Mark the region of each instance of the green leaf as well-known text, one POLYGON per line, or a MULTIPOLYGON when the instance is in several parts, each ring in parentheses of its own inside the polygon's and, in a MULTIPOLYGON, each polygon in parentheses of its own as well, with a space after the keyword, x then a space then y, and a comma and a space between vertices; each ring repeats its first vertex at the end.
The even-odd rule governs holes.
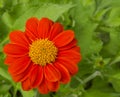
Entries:
POLYGON ((25 3, 19 3, 15 5, 14 5, 13 9, 8 13, 11 15, 12 21, 13 19, 15 23, 16 20, 17 19, 22 15, 28 10, 32 7, 31 2, 30 4, 28 3, 23 4, 25 3))
POLYGON ((7 72, 8 71, 6 71, 2 68, 0 68, 0 75, 10 81, 12 81, 11 77, 10 76, 7 72))
POLYGON ((112 84, 114 89, 117 91, 115 92, 120 92, 120 73, 118 73, 113 75, 112 75, 109 80, 112 84))
POLYGON ((89 74, 93 72, 93 65, 95 64, 94 61, 91 61, 92 56, 97 54, 101 51, 103 44, 101 40, 96 37, 96 33, 95 31, 98 25, 97 23, 93 22, 91 17, 93 17, 95 2, 92 0, 91 1, 87 0, 83 1, 84 0, 76 0, 72 1, 76 4, 76 7, 72 9, 71 15, 75 22, 75 25, 73 29, 74 29, 76 36, 76 37, 78 40, 78 45, 79 45, 81 49, 82 61, 78 66, 80 67, 80 71, 78 75, 81 77, 87 75, 85 74, 89 74))
POLYGON ((29 91, 23 91, 21 88, 21 92, 23 96, 24 97, 34 97, 34 93, 35 94, 33 90, 29 91))
POLYGON ((87 97, 96 97, 97 94, 97 97, 119 97, 120 94, 117 94, 112 87, 108 84, 107 79, 103 79, 97 78, 95 79, 94 79, 92 83, 93 83, 91 87, 85 92, 84 96, 87 97))
POLYGON ((8 31, 10 30, 7 26, 3 21, 0 17, 0 31, 1 29, 0 38, 0 46, 5 37, 7 37, 8 31))
POLYGON ((13 21, 9 13, 8 12, 4 12, 4 13, 1 18, 5 25, 10 29, 11 29, 13 21))
POLYGON ((6 10, 10 10, 12 6, 12 4, 11 0, 7 1, 9 0, 2 0, 2 9, 6 10))
POLYGON ((0 0, 0 8, 4 7, 3 6, 3 0, 0 0))
POLYGON ((34 90, 26 91, 23 90, 21 86, 21 83, 16 83, 18 84, 14 85, 14 89, 15 91, 13 92, 17 92, 19 90, 21 93, 23 97, 34 97, 35 93, 34 90))
POLYGON ((77 5, 75 8, 76 9, 73 9, 72 15, 74 18, 76 22, 75 28, 74 29, 76 33, 76 36, 78 40, 78 44, 80 45, 81 49, 81 51, 83 58, 86 56, 96 53, 97 53, 101 50, 102 46, 102 42, 94 37, 95 33, 95 28, 96 30, 97 24, 93 22, 92 23, 90 16, 91 18, 93 11, 94 13, 94 2, 91 1, 90 5, 84 6, 84 3, 82 1, 78 0, 75 1, 77 5))
POLYGON ((119 31, 116 31, 116 29, 110 29, 109 32, 110 30, 109 34, 110 32, 110 41, 105 45, 104 46, 101 52, 102 55, 106 57, 113 56, 117 55, 120 49, 120 43, 117 41, 120 41, 120 35, 119 31))
POLYGON ((47 17, 55 21, 65 12, 69 10, 69 9, 73 7, 73 5, 69 4, 62 5, 52 4, 44 4, 40 6, 35 7, 37 6, 34 6, 32 7, 28 10, 16 20, 13 26, 13 29, 18 29, 23 30, 25 25, 26 20, 31 17, 35 17, 39 18, 39 19, 43 17, 47 17))
POLYGON ((3 83, 5 84, 1 84, 0 86, 1 86, 0 94, 6 94, 6 92, 8 92, 11 87, 11 85, 7 84, 3 83))
POLYGON ((96 97, 97 94, 97 97, 119 97, 120 95, 120 94, 115 93, 111 93, 110 91, 110 93, 102 92, 98 90, 91 90, 90 92, 86 92, 85 96, 83 97, 96 97))
POLYGON ((115 26, 120 26, 120 7, 116 7, 112 9, 110 13, 109 18, 105 21, 107 25, 114 27, 115 26))
POLYGON ((19 3, 27 3, 31 0, 19 0, 19 3))
POLYGON ((120 0, 108 0, 110 1, 106 0, 101 0, 101 5, 100 6, 101 8, 112 7, 120 6, 120 0))
POLYGON ((10 93, 9 92, 5 92, 7 93, 3 95, 0 95, 0 97, 12 97, 10 93))

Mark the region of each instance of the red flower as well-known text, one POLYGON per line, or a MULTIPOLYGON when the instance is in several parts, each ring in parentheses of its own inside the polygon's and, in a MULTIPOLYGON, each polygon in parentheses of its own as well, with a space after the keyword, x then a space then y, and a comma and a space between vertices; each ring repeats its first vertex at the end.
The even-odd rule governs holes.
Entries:
POLYGON ((27 21, 26 26, 26 28, 24 33, 21 31, 14 31, 10 33, 10 43, 4 46, 4 52, 5 52, 7 56, 5 60, 5 64, 8 64, 8 70, 12 77, 15 82, 21 82, 23 90, 29 90, 33 88, 38 88, 39 92, 43 94, 45 94, 49 92, 50 91, 54 91, 54 92, 58 90, 60 83, 67 84, 70 80, 71 76, 78 72, 78 68, 77 64, 81 59, 80 52, 79 54, 80 49, 77 45, 77 42, 75 38, 74 33, 72 30, 68 30, 64 31, 63 26, 59 23, 55 23, 52 21, 46 18, 42 18, 40 21, 36 18, 31 18, 27 21))

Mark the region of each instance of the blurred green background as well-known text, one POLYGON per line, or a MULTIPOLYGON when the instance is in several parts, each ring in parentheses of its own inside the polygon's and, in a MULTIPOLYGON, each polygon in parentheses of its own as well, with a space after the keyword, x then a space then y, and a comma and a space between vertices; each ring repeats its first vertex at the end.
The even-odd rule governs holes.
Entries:
POLYGON ((0 0, 0 97, 120 97, 120 0, 0 0), (61 85, 59 91, 55 93, 50 93, 46 95, 41 95, 35 90, 27 91, 23 91, 19 83, 14 83, 9 74, 7 70, 7 66, 4 64, 4 60, 5 56, 3 53, 2 49, 5 44, 9 42, 8 38, 9 32, 18 29, 24 31, 25 24, 26 20, 33 16, 39 18, 39 19, 43 17, 47 17, 55 21, 61 22, 64 26, 65 29, 73 29, 78 40, 78 44, 81 48, 82 60, 79 64, 79 71, 72 79, 70 83, 65 85, 61 85))

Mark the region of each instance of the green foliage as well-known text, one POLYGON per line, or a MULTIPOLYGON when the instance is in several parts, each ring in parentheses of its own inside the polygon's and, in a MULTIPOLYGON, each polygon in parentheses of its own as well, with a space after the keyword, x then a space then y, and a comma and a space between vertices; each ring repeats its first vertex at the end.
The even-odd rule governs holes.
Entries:
POLYGON ((1 88, 0 93, 0 97, 57 97, 120 97, 120 42, 119 44, 120 38, 120 0, 0 0, 0 32, 1 30, 0 37, 0 84, 1 88), (17 84, 13 82, 7 70, 7 66, 4 64, 4 60, 5 56, 2 51, 3 51, 3 46, 8 42, 9 32, 18 29, 24 31, 25 24, 26 20, 31 17, 38 17, 36 18, 48 17, 54 21, 58 21, 63 24, 65 29, 74 29, 76 37, 78 41, 78 45, 81 47, 82 60, 78 65, 80 69, 78 73, 72 78, 70 83, 66 85, 61 85, 59 91, 56 93, 52 93, 45 95, 40 94, 35 90, 27 91, 23 91, 20 84, 17 84))

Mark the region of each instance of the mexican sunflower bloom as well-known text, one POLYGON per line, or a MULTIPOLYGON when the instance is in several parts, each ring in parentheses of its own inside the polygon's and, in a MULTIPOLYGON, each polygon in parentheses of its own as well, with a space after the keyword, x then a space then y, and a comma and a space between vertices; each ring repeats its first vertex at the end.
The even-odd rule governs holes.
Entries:
POLYGON ((4 46, 4 50, 3 50, 6 55, 5 64, 9 65, 8 66, 8 71, 12 77, 12 79, 16 82, 21 82, 21 83, 23 90, 29 90, 35 88, 37 88, 39 92, 43 94, 47 94, 49 92, 56 92, 59 88, 60 84, 65 84, 69 82, 70 82, 71 76, 72 76, 78 72, 78 68, 77 63, 81 60, 80 49, 77 45, 77 42, 75 38, 74 33, 72 30, 64 30, 62 25, 59 23, 55 23, 49 19, 47 18, 43 18, 40 20, 34 17, 31 18, 26 21, 25 31, 23 32, 18 30, 11 32, 9 36, 10 40, 10 43, 9 43, 4 46))

